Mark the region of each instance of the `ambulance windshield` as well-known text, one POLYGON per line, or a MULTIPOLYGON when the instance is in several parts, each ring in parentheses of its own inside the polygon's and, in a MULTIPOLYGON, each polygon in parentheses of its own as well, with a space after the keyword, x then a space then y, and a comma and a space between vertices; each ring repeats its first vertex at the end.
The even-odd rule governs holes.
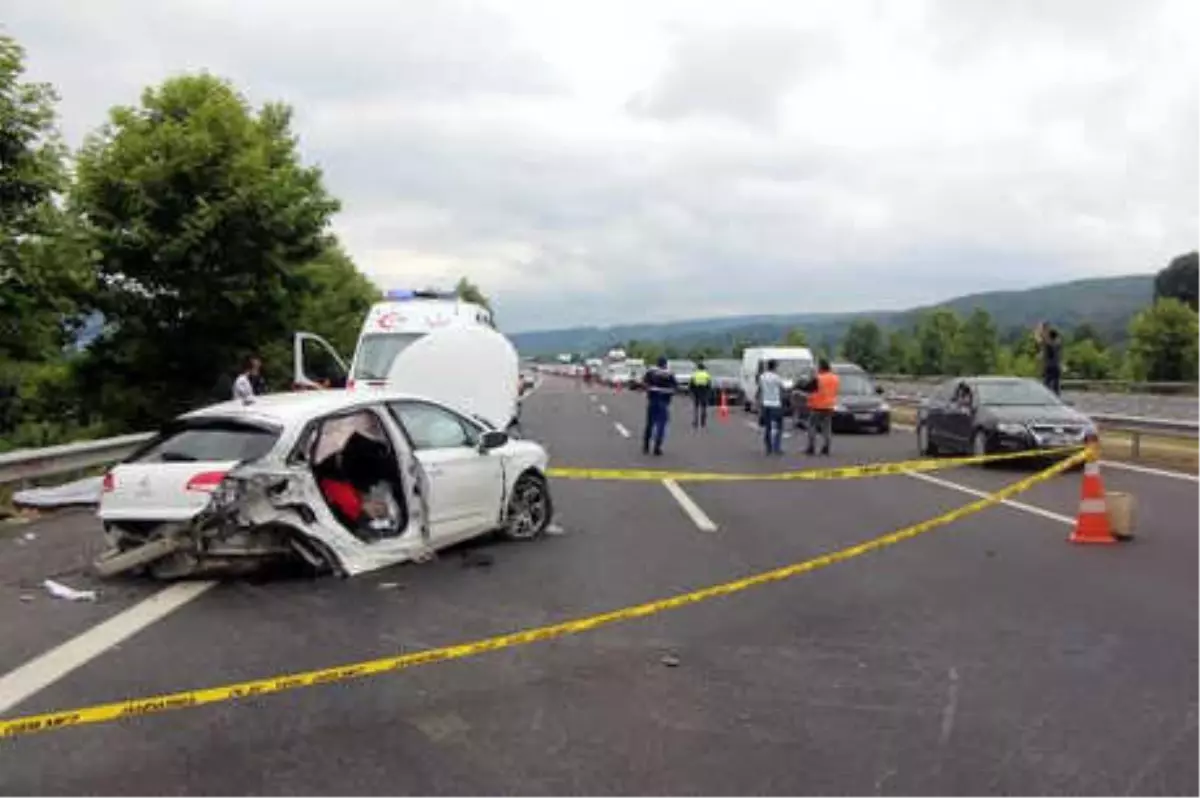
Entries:
POLYGON ((425 333, 388 333, 386 334, 368 334, 361 339, 355 359, 353 379, 369 381, 376 380, 386 380, 392 364, 398 354, 425 333))

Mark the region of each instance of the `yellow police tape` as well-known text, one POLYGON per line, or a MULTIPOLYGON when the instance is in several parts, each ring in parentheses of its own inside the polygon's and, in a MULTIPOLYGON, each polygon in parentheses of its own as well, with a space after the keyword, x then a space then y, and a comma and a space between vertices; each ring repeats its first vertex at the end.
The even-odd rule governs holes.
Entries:
POLYGON ((0 721, 0 737, 15 737, 74 726, 99 723, 271 694, 293 689, 341 682, 432 663, 447 661, 579 633, 619 621, 640 618, 787 579, 863 555, 915 537, 999 503, 1084 461, 1093 454, 1085 450, 1004 488, 991 495, 933 518, 849 547, 805 561, 695 591, 582 618, 471 642, 318 670, 222 686, 123 701, 0 721))
POLYGON ((659 481, 667 479, 679 482, 810 481, 838 480, 893 475, 915 472, 921 473, 962 466, 1068 454, 1075 453, 1084 447, 1077 446, 1051 450, 1034 450, 950 458, 926 458, 913 460, 778 472, 746 473, 697 472, 643 469, 585 468, 549 468, 546 473, 551 477, 561 479, 627 481, 659 481))

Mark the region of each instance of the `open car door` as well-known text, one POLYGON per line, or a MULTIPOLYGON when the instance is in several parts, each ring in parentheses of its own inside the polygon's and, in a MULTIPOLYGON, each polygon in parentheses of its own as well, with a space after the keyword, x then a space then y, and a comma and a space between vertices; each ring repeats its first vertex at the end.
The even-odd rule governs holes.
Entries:
POLYGON ((327 388, 345 388, 348 376, 348 368, 345 362, 328 342, 319 336, 308 332, 295 332, 293 343, 293 355, 294 359, 293 390, 307 390, 327 388))
POLYGON ((505 430, 516 420, 519 378, 519 357, 516 350, 504 335, 486 326, 473 324, 452 326, 431 332, 411 344, 395 358, 388 376, 389 388, 440 402, 463 413, 481 418, 497 430, 505 430))

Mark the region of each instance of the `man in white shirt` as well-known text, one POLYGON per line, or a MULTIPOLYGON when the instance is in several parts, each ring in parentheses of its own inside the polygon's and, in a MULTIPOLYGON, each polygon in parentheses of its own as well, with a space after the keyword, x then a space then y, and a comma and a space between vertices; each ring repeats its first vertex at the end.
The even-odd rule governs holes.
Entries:
POLYGON ((759 379, 759 400, 764 431, 764 442, 767 455, 782 455, 783 411, 783 381, 777 372, 777 360, 769 360, 765 371, 759 379))
POLYGON ((248 403, 252 402, 255 394, 255 385, 261 373, 261 361, 257 356, 252 356, 247 359, 245 367, 234 382, 232 391, 233 399, 248 403))

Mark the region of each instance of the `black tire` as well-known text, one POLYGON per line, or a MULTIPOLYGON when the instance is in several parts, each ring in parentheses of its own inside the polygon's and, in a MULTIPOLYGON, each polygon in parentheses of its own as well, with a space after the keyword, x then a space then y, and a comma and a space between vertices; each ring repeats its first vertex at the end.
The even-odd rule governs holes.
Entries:
POLYGON ((878 433, 882 435, 886 435, 890 433, 890 422, 885 422, 878 427, 878 433))
POLYGON ((551 522, 553 515, 553 506, 547 481, 541 475, 534 472, 527 472, 519 477, 510 496, 504 524, 497 532, 504 540, 517 541, 532 540, 542 535, 551 522))
POLYGON ((917 431, 918 451, 922 457, 938 457, 938 451, 930 435, 926 424, 917 424, 917 431))

